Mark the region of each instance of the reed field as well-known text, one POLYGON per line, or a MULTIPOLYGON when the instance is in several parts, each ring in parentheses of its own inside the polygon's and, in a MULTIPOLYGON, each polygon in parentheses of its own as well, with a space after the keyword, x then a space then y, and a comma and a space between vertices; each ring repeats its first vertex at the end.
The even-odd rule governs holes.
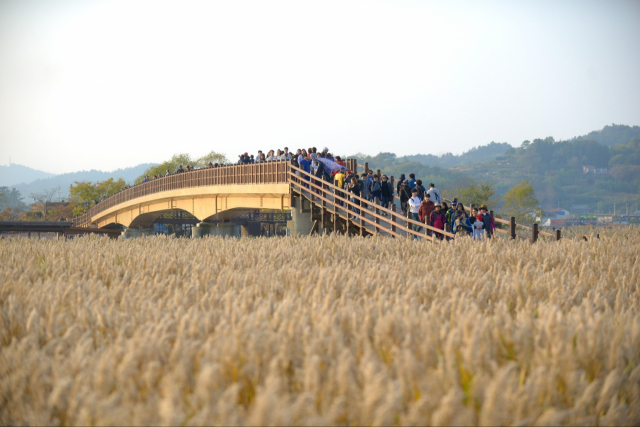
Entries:
POLYGON ((560 241, 474 241, 464 238, 438 245, 401 239, 333 236, 294 238, 205 239, 194 240, 157 237, 123 241, 91 236, 69 241, 0 240, 0 424, 5 425, 480 425, 640 425, 640 228, 623 227, 614 229, 577 229, 560 241))

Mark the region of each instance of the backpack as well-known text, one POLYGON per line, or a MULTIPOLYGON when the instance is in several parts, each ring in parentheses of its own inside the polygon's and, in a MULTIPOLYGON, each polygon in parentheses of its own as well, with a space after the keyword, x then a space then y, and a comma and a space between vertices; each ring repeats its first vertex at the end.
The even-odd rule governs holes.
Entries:
POLYGON ((443 213, 435 213, 434 220, 432 226, 436 228, 443 229, 444 229, 444 225, 446 220, 443 213))

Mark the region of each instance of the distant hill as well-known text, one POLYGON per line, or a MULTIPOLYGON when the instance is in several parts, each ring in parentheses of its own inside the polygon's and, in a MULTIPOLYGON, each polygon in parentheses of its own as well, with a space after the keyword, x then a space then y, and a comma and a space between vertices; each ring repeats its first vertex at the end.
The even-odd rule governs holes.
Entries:
POLYGON ((633 137, 640 137, 640 126, 632 126, 611 124, 611 126, 606 126, 601 130, 593 131, 586 135, 575 137, 571 141, 578 141, 589 140, 596 141, 601 144, 609 147, 622 144, 623 145, 627 144, 633 137))
POLYGON ((475 147, 468 151, 460 155, 455 155, 451 153, 447 153, 442 155, 422 154, 403 156, 399 157, 392 153, 387 152, 372 156, 360 153, 347 157, 352 158, 357 158, 360 163, 368 162, 373 167, 379 168, 390 167, 394 165, 406 163, 418 163, 425 166, 434 167, 442 167, 446 168, 462 164, 469 164, 480 163, 493 160, 497 157, 503 156, 508 150, 514 148, 509 144, 492 142, 486 145, 475 147))
POLYGON ((420 163, 428 166, 432 166, 448 167, 462 164, 479 163, 495 159, 496 157, 504 155, 508 149, 513 147, 507 143, 497 143, 493 141, 487 145, 475 147, 468 151, 460 155, 455 155, 448 153, 438 156, 428 154, 426 155, 422 154, 406 156, 407 161, 420 163))
POLYGON ((70 185, 73 185, 74 181, 89 181, 93 182, 106 180, 113 177, 114 179, 122 178, 128 183, 133 184, 134 180, 150 167, 154 165, 153 163, 145 163, 130 168, 120 169, 111 172, 97 171, 99 170, 82 171, 57 175, 44 179, 38 179, 29 183, 22 183, 12 186, 21 192, 25 203, 31 203, 34 201, 27 197, 31 193, 53 188, 60 187, 60 198, 64 199, 68 197, 68 189, 70 185))
POLYGON ((29 183, 39 179, 44 179, 55 176, 55 174, 37 170, 21 165, 12 163, 8 166, 0 166, 0 186, 11 186, 22 183, 29 183))

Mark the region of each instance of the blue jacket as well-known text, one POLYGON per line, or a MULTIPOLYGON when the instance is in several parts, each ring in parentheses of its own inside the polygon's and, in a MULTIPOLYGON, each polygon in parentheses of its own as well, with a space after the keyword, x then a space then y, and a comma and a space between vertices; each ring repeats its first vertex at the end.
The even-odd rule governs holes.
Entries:
POLYGON ((455 235, 458 231, 462 231, 465 230, 469 233, 472 233, 473 231, 472 225, 469 219, 470 218, 465 218, 465 221, 459 226, 458 227, 457 221, 458 220, 454 221, 453 228, 453 232, 455 235))

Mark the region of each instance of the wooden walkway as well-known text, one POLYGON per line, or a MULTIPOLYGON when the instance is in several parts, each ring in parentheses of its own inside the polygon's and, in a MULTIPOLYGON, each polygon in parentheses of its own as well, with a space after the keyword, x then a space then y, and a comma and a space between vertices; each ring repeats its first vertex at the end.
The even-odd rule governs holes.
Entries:
MULTIPOLYGON (((82 216, 73 218, 73 226, 78 227, 91 227, 91 218, 99 213, 125 202, 141 197, 146 197, 169 190, 221 185, 231 185, 290 184, 291 209, 298 209, 300 213, 309 213, 312 220, 317 222, 312 231, 321 228, 347 234, 364 236, 376 234, 397 238, 412 238, 425 239, 436 243, 455 239, 455 235, 448 229, 441 230, 406 217, 396 210, 397 196, 393 196, 388 210, 361 197, 356 197, 330 182, 318 179, 310 174, 286 161, 268 163, 230 166, 184 173, 161 178, 129 188, 99 203, 82 216), (353 212, 353 208, 359 209, 360 213, 353 212)), ((553 234, 540 231, 537 224, 530 226, 515 223, 515 217, 507 220, 495 217, 491 211, 496 227, 496 235, 502 235, 512 239, 528 239, 535 243, 541 236, 559 240, 561 236, 559 229, 553 234)), ((368 164, 358 165, 356 159, 347 159, 345 165, 354 172, 363 173, 369 170, 368 164)))

